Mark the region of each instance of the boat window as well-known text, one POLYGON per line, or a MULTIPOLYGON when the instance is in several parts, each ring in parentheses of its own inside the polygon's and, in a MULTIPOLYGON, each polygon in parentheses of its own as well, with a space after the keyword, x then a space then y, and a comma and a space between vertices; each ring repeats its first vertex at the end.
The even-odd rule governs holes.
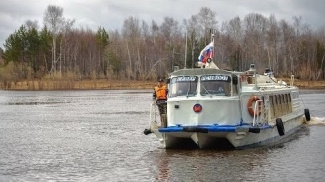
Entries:
POLYGON ((171 79, 169 86, 169 97, 186 96, 190 97, 191 96, 195 96, 197 93, 197 80, 198 80, 197 76, 179 76, 171 79))
POLYGON ((281 94, 282 103, 285 104, 286 104, 286 102, 284 94, 281 94))
POLYGON ((285 107, 286 113, 289 113, 289 108, 288 101, 287 94, 285 94, 283 95, 284 99, 285 107))
POLYGON ((278 103, 277 96, 275 95, 274 97, 275 101, 276 102, 274 102, 277 107, 278 103))
POLYGON ((291 101, 291 96, 292 95, 288 94, 288 99, 290 103, 291 101))
POLYGON ((201 81, 200 94, 203 96, 209 95, 226 96, 230 96, 231 86, 231 80, 230 76, 226 75, 203 75, 205 76, 201 76, 200 81, 201 81))
POLYGON ((280 95, 277 95, 278 105, 281 105, 282 104, 281 97, 280 95))
POLYGON ((232 92, 233 96, 235 95, 238 95, 238 85, 236 85, 232 84, 233 90, 233 94, 232 92))
POLYGON ((269 97, 270 105, 270 110, 271 118, 274 118, 276 114, 275 112, 274 103, 274 97, 272 96, 269 97))

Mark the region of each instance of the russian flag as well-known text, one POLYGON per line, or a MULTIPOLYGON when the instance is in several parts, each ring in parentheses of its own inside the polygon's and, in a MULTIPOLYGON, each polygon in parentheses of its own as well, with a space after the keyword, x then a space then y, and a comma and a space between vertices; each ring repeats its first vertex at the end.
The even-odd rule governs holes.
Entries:
POLYGON ((214 48, 213 42, 212 42, 206 46, 200 53, 199 57, 198 58, 199 61, 198 62, 206 63, 207 59, 212 57, 213 55, 213 49, 214 51, 213 46, 214 48))

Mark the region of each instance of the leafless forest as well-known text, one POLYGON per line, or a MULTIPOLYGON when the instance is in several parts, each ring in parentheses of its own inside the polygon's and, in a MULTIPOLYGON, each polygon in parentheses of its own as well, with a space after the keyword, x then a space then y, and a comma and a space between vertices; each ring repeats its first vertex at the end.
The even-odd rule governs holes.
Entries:
POLYGON ((108 30, 100 26, 96 32, 88 28, 75 27, 75 20, 65 19, 62 7, 50 5, 44 12, 43 26, 41 28, 36 21, 28 20, 17 30, 8 37, 4 45, 4 50, 0 50, 1 59, 0 80, 7 82, 28 79, 104 79, 153 80, 160 76, 164 77, 176 66, 190 68, 194 67, 200 52, 210 41, 210 34, 212 30, 215 34, 215 56, 214 61, 220 68, 241 71, 247 70, 251 63, 256 63, 259 72, 263 72, 264 68, 271 68, 277 76, 287 77, 293 74, 300 79, 311 80, 325 80, 324 58, 325 54, 325 28, 314 30, 308 24, 303 22, 303 17, 294 17, 290 20, 277 20, 274 15, 267 17, 253 12, 243 17, 236 17, 226 22, 218 22, 215 10, 205 7, 201 8, 199 12, 180 22, 176 21, 173 17, 165 17, 160 25, 154 20, 148 22, 134 17, 130 17, 124 20, 121 30, 108 30))

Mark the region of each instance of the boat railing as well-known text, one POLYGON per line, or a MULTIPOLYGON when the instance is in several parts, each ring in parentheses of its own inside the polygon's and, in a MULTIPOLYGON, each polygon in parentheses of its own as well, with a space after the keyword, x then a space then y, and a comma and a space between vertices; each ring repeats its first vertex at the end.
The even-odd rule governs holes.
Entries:
POLYGON ((259 123, 263 123, 261 122, 264 121, 265 115, 265 109, 263 103, 263 101, 261 100, 257 100, 254 105, 254 113, 253 122, 253 126, 255 126, 259 123))
POLYGON ((158 113, 157 109, 158 111, 157 105, 155 102, 151 103, 150 110, 150 120, 149 127, 152 129, 153 126, 154 128, 157 127, 157 122, 158 124, 157 119, 158 113))

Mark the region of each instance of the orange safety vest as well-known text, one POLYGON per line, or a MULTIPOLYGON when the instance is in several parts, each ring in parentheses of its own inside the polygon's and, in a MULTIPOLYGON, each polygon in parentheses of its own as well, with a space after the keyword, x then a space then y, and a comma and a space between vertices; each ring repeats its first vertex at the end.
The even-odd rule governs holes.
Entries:
POLYGON ((166 100, 167 98, 166 86, 164 85, 160 87, 157 86, 155 87, 156 97, 157 100, 166 100))

